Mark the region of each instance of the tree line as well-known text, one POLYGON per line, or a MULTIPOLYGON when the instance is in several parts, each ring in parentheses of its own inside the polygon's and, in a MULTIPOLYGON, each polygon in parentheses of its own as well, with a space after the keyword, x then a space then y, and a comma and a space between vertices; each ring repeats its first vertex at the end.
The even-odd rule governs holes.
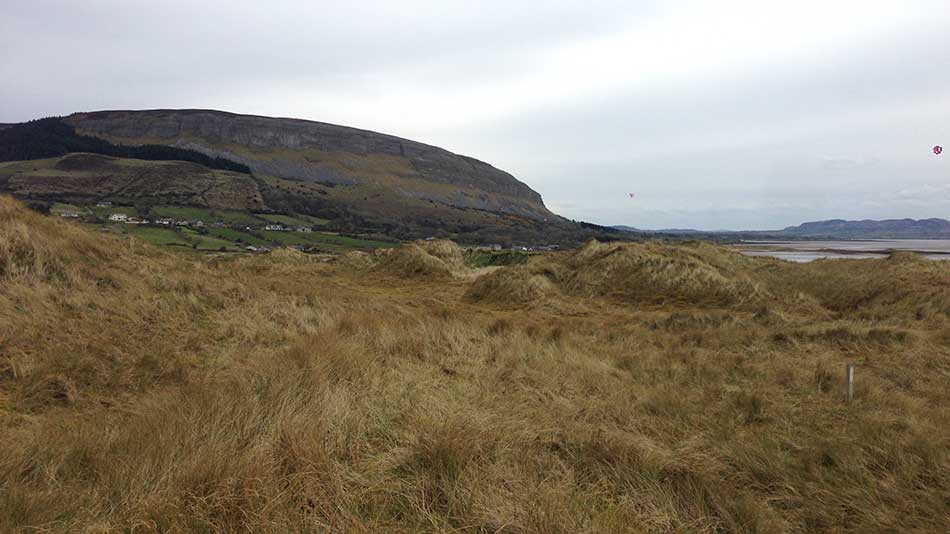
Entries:
POLYGON ((154 144, 138 145, 117 145, 100 138, 78 134, 73 126, 66 123, 59 117, 48 117, 14 125, 0 130, 0 161, 16 161, 56 157, 75 152, 89 152, 113 157, 149 160, 176 160, 192 162, 211 168, 250 174, 250 168, 246 165, 221 157, 212 157, 194 150, 154 144))

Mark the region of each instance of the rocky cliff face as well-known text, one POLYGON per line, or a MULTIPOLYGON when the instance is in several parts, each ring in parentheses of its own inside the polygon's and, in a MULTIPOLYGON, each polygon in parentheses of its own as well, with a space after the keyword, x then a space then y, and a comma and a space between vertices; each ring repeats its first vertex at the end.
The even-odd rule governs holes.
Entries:
POLYGON ((454 208, 481 210, 542 221, 558 219, 544 205, 539 194, 509 174, 481 161, 452 153, 440 148, 388 135, 346 127, 304 120, 261 117, 202 110, 157 110, 153 111, 106 111, 71 115, 65 120, 82 133, 126 144, 156 143, 189 148, 213 156, 222 156, 248 165, 257 177, 335 185, 361 185, 387 189, 406 199, 439 204, 454 208))

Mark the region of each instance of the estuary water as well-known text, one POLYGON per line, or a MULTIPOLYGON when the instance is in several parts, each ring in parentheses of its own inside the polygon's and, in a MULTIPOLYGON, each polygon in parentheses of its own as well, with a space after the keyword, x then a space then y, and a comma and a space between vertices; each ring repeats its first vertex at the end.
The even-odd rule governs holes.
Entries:
POLYGON ((745 241, 735 245, 742 253, 751 256, 767 256, 795 262, 807 262, 822 258, 856 259, 886 257, 891 251, 911 251, 933 260, 950 260, 950 240, 851 240, 847 241, 745 241))

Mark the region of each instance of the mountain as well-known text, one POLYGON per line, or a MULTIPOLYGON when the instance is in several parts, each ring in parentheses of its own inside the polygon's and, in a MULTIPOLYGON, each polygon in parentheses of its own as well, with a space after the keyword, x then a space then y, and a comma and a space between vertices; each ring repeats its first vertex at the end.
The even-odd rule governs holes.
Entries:
POLYGON ((754 231, 701 231, 689 229, 644 230, 628 226, 619 225, 610 227, 627 233, 642 234, 662 234, 672 236, 684 236, 693 235, 708 239, 724 240, 755 239, 950 239, 950 221, 937 218, 916 220, 907 219, 870 220, 851 221, 839 219, 806 222, 796 226, 790 226, 780 230, 754 231))
POLYGON ((831 237, 839 239, 869 239, 882 238, 911 239, 950 238, 950 221, 937 218, 916 220, 907 219, 869 220, 852 221, 837 219, 821 221, 808 222, 795 226, 788 227, 780 231, 781 234, 798 237, 831 237))
POLYGON ((46 125, 56 128, 56 135, 38 135, 23 124, 0 129, 0 161, 60 157, 76 152, 90 152, 113 159, 89 157, 0 172, 0 189, 30 200, 108 201, 129 202, 147 208, 173 201, 188 206, 243 210, 303 214, 332 221, 338 231, 379 233, 401 238, 443 236, 471 242, 574 243, 603 234, 617 234, 608 228, 575 223, 549 212, 538 193, 509 174, 482 161, 419 142, 365 130, 305 120, 242 115, 212 110, 154 110, 146 111, 103 111, 73 114, 46 125), (213 171, 213 177, 196 166, 170 168, 167 159, 195 163, 213 171))
POLYGON ((110 111, 74 114, 64 119, 80 133, 123 144, 158 144, 190 149, 215 157, 223 157, 249 166, 255 175, 281 180, 348 186, 381 186, 398 191, 406 197, 433 202, 450 207, 519 215, 538 220, 555 217, 544 206, 540 195, 509 174, 479 160, 455 154, 440 148, 388 135, 336 125, 296 119, 285 119, 243 115, 207 110, 157 110, 153 111, 110 111))
POLYGON ((702 231, 691 229, 668 229, 646 230, 624 225, 614 225, 609 227, 624 232, 633 233, 656 234, 677 234, 675 235, 688 234, 703 233, 702 231))

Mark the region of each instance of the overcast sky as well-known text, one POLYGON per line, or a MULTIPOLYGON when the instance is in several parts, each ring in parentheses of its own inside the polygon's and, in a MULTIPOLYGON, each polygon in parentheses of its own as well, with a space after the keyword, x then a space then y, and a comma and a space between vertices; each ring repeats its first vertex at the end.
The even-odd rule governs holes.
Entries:
POLYGON ((254 114, 306 118, 400 135, 481 159, 510 172, 541 193, 550 209, 569 218, 646 228, 769 229, 824 218, 950 217, 950 149, 938 158, 930 150, 936 144, 950 145, 950 0, 789 0, 624 1, 404 0, 396 2, 262 1, 2 0, 0 14, 0 123, 100 109, 207 108, 254 114))

